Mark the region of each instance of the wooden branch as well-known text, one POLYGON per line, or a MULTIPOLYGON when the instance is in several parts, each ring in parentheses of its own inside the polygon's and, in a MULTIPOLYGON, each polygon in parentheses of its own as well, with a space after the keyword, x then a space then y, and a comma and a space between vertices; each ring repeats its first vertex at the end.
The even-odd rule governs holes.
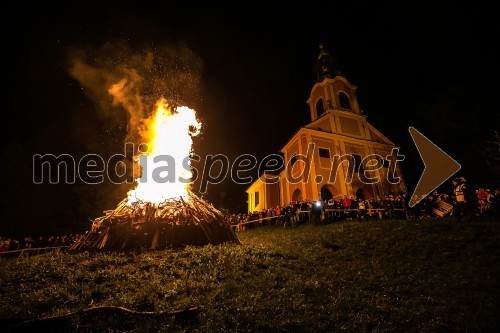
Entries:
POLYGON ((153 318, 162 319, 173 318, 180 321, 193 320, 198 319, 199 310, 196 306, 183 310, 171 312, 166 311, 152 312, 141 312, 132 310, 118 306, 101 306, 81 310, 62 315, 32 319, 19 322, 14 325, 12 320, 8 320, 0 322, 1 326, 5 327, 3 324, 11 325, 11 328, 17 331, 33 332, 34 330, 43 331, 46 329, 52 331, 60 331, 65 328, 68 328, 75 325, 75 319, 90 321, 94 316, 111 316, 127 318, 153 318))

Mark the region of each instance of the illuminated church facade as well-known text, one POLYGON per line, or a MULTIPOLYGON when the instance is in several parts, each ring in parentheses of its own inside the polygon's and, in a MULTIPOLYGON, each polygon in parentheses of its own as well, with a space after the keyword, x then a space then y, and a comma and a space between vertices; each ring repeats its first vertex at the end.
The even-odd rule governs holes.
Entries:
POLYGON ((376 154, 383 157, 390 155, 393 148, 399 148, 370 124, 360 108, 356 94, 357 87, 352 84, 336 70, 335 60, 321 47, 316 66, 318 81, 313 87, 307 101, 310 111, 311 122, 297 130, 281 149, 285 163, 285 167, 280 174, 264 174, 247 188, 249 211, 258 211, 297 201, 335 198, 342 197, 362 197, 367 200, 378 196, 382 197, 392 192, 407 191, 399 164, 391 171, 387 161, 381 161, 381 167, 372 171, 364 170, 362 161, 366 156, 376 154), (380 180, 373 184, 366 184, 358 174, 365 172, 372 177, 376 176, 380 180), (351 156, 350 160, 337 166, 333 162, 335 156, 351 156), (396 183, 388 182, 388 175, 390 171, 400 180, 396 183), (299 181, 289 181, 300 177, 300 175, 306 175, 299 181), (299 156, 305 156, 301 162, 299 156), (309 170, 305 169, 309 163, 309 170))

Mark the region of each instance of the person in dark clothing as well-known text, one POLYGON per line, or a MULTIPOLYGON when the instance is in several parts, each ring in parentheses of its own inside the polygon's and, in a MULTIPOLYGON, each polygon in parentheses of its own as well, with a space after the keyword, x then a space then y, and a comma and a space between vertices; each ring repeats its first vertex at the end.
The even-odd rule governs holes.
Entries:
POLYGON ((312 205, 311 212, 312 218, 314 225, 318 225, 317 226, 321 225, 321 216, 323 204, 321 201, 317 201, 312 205))
MULTIPOLYGON (((308 207, 306 202, 305 201, 301 203, 300 209, 302 212, 306 212, 308 211, 308 207)), ((301 213, 300 216, 301 214, 300 220, 304 222, 309 220, 308 219, 309 214, 307 213, 301 213)))
POLYGON ((14 251, 19 249, 20 248, 20 244, 18 240, 16 239, 12 239, 9 244, 8 251, 14 251))
POLYGON ((327 201, 326 208, 327 209, 331 211, 326 212, 325 215, 325 219, 328 219, 329 223, 330 222, 334 220, 334 211, 332 211, 335 207, 335 202, 333 198, 331 198, 327 201))

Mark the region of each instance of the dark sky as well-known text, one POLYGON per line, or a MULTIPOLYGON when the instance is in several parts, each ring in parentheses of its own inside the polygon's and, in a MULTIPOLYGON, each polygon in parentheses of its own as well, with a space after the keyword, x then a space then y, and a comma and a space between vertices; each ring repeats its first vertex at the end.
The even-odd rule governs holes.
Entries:
MULTIPOLYGON (((202 59, 201 86, 194 105, 204 122, 203 136, 194 144, 198 153, 254 154, 259 158, 277 151, 298 128, 309 121, 307 99, 315 78, 313 70, 320 39, 337 60, 343 75, 358 87, 358 100, 369 121, 403 149, 408 156, 403 166, 408 184, 415 184, 423 168, 406 128, 412 124, 465 166, 464 170, 475 182, 497 187, 497 174, 492 173, 492 166, 478 167, 477 163, 486 164, 487 153, 471 156, 489 147, 491 131, 498 128, 498 60, 499 30, 494 11, 482 6, 450 6, 436 7, 348 4, 344 1, 342 6, 291 8, 291 14, 261 8, 210 10, 178 9, 166 2, 161 6, 138 3, 134 6, 93 4, 50 6, 20 10, 15 13, 19 25, 4 26, 5 83, 9 84, 3 113, 8 115, 4 122, 2 165, 7 190, 2 205, 8 216, 2 222, 0 232, 15 232, 12 221, 20 225, 19 230, 65 230, 88 227, 88 219, 99 215, 103 209, 110 209, 127 193, 124 187, 44 185, 31 185, 32 159, 33 153, 90 153, 88 142, 99 141, 99 152, 117 152, 123 137, 120 131, 109 133, 104 130, 95 105, 68 72, 68 51, 74 48, 99 48, 102 44, 126 41, 134 50, 166 44, 186 46, 202 59)), ((240 209, 245 207, 244 187, 226 183, 209 187, 208 198, 221 208, 240 209)))

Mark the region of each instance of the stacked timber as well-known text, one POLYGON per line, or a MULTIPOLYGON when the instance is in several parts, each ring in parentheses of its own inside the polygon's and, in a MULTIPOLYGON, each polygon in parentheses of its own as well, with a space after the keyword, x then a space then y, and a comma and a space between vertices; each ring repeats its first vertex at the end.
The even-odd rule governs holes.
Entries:
POLYGON ((93 220, 91 229, 77 242, 68 251, 108 251, 147 248, 152 249, 161 249, 191 245, 221 244, 226 242, 239 243, 238 239, 221 212, 207 202, 190 192, 187 197, 170 198, 159 204, 140 201, 130 202, 126 199, 119 203, 116 209, 103 211, 104 215, 93 220))

